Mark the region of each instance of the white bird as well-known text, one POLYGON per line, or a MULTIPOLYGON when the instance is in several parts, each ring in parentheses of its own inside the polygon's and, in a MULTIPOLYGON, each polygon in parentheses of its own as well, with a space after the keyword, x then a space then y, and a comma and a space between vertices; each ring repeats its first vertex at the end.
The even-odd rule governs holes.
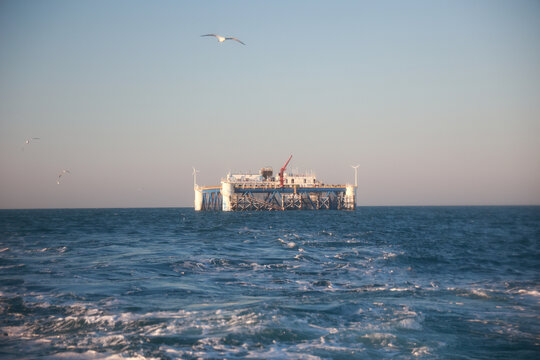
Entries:
POLYGON ((33 137, 28 139, 25 141, 25 144, 29 144, 31 141, 32 140, 38 140, 41 138, 37 137, 33 137))
POLYGON ((219 43, 222 43, 227 40, 233 40, 238 42, 243 45, 247 45, 245 43, 234 37, 225 37, 215 34, 208 34, 204 35, 201 35, 201 37, 211 36, 216 37, 219 43))
POLYGON ((65 169, 63 169, 61 173, 58 175, 57 184, 60 184, 60 179, 62 176, 62 175, 66 174, 70 174, 70 171, 65 169))

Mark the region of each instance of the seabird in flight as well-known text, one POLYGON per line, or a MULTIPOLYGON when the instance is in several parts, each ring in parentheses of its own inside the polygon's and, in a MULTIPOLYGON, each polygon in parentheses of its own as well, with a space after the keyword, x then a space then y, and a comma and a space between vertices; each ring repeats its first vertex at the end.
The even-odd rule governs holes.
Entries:
POLYGON ((65 169, 63 169, 61 173, 58 175, 57 184, 60 184, 60 178, 61 178, 63 174, 70 174, 70 171, 65 169))
POLYGON ((38 140, 41 138, 37 137, 33 137, 28 139, 25 141, 25 144, 29 144, 31 141, 32 140, 38 140))
POLYGON ((205 35, 201 35, 201 37, 210 36, 212 36, 217 38, 218 42, 222 43, 227 40, 233 40, 238 42, 243 45, 245 45, 245 43, 234 37, 225 37, 215 34, 207 34, 205 35))

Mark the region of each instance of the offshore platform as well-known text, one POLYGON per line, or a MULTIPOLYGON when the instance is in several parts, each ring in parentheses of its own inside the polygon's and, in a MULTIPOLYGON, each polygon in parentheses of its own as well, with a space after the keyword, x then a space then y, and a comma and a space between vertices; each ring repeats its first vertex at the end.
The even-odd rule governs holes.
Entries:
POLYGON ((199 186, 196 182, 197 170, 193 169, 195 198, 194 207, 196 211, 263 211, 304 210, 356 210, 357 166, 352 166, 355 170, 355 185, 333 185, 325 184, 318 180, 314 174, 297 174, 284 172, 292 157, 292 154, 287 161, 281 168, 277 177, 273 173, 273 168, 262 168, 258 174, 229 174, 221 180, 221 186, 199 186))

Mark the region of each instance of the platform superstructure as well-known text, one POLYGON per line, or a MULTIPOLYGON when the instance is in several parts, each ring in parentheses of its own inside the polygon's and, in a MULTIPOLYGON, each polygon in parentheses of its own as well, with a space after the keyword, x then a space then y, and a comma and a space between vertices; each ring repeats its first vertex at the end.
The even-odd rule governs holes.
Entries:
POLYGON ((194 168, 194 185, 195 199, 194 206, 196 211, 212 210, 217 211, 245 211, 320 210, 328 209, 341 210, 354 210, 356 206, 356 194, 357 182, 353 185, 334 185, 326 184, 318 180, 313 172, 309 173, 286 172, 286 168, 292 158, 292 154, 276 176, 270 167, 261 168, 259 173, 229 173, 225 178, 221 179, 221 186, 200 186, 196 184, 196 172, 194 168))

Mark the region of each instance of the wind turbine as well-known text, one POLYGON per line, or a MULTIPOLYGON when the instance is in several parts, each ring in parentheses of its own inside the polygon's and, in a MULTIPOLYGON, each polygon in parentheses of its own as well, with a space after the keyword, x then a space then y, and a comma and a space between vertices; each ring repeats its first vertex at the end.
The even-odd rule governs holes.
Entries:
POLYGON ((194 178, 194 189, 198 188, 197 187, 196 178, 198 172, 200 172, 193 167, 193 171, 192 174, 194 178))
POLYGON ((353 168, 355 172, 355 187, 358 187, 357 179, 358 171, 357 171, 360 165, 354 165, 356 166, 351 165, 352 169, 353 168))

